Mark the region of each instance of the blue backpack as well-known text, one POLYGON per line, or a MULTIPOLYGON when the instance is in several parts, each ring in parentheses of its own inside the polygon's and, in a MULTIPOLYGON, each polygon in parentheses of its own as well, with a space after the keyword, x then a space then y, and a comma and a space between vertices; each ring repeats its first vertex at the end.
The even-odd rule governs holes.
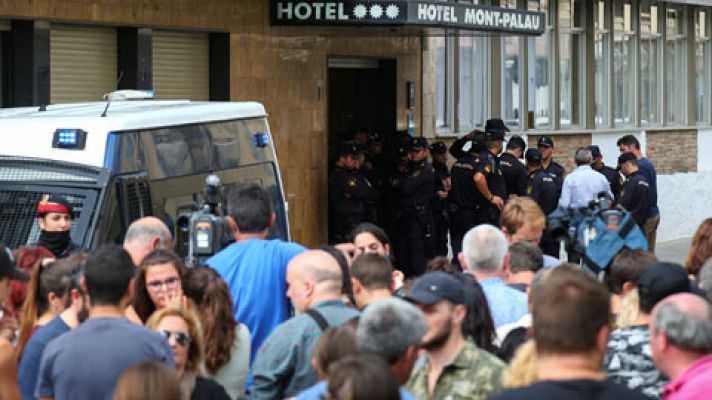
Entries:
POLYGON ((578 226, 577 235, 577 246, 582 250, 584 267, 597 275, 601 272, 607 270, 612 260, 623 248, 648 250, 648 243, 643 233, 629 212, 619 209, 604 209, 585 216, 578 226))

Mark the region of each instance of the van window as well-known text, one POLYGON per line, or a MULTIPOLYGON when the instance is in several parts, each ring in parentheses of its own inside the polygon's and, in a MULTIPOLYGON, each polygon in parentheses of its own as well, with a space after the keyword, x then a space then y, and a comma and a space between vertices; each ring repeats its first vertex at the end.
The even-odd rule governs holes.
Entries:
MULTIPOLYGON (((268 161, 275 161, 271 146, 262 147, 255 145, 254 136, 269 131, 264 118, 254 119, 217 122, 142 130, 137 132, 141 146, 142 170, 148 171, 150 179, 160 179, 216 171, 268 161)), ((120 159, 132 159, 131 151, 135 147, 121 141, 120 159)), ((131 172, 122 169, 121 172, 131 172)))

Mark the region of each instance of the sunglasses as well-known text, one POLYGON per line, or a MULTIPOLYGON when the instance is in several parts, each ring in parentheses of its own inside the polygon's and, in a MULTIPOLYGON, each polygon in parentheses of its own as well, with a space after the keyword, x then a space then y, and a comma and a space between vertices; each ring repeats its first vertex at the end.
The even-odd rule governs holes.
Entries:
POLYGON ((146 285, 148 288, 154 291, 159 291, 157 290, 161 289, 165 284, 166 288, 174 288, 180 280, 180 278, 176 277, 172 277, 162 281, 159 280, 155 281, 147 282, 146 285))
POLYGON ((176 342, 183 347, 185 347, 189 345, 192 339, 188 334, 181 332, 175 332, 167 330, 160 330, 159 333, 164 336, 166 340, 169 340, 172 335, 175 338, 176 342))

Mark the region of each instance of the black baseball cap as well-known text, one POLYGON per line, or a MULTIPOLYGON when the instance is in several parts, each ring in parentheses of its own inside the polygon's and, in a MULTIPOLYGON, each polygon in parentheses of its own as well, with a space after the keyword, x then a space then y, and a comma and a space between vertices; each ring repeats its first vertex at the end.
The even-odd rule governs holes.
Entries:
POLYGON ((408 301, 426 305, 432 305, 443 300, 447 300, 455 304, 465 304, 465 296, 463 284, 459 279, 452 275, 441 271, 437 271, 425 274, 416 280, 408 293, 405 297, 408 301))
POLYGON ((534 148, 530 148, 528 149, 527 149, 525 154, 525 158, 528 163, 539 163, 542 161, 542 157, 541 153, 538 149, 534 148))
POLYGON ((430 152, 433 154, 443 154, 447 152, 447 147, 444 142, 440 141, 439 141, 430 145, 430 152))
POLYGON ((509 132, 510 130, 505 124, 502 119, 497 118, 487 119, 485 126, 485 131, 499 131, 503 133, 505 132, 509 132))
POLYGON ((29 281, 29 276, 23 271, 15 267, 15 262, 10 250, 4 246, 5 245, 0 244, 0 279, 7 278, 11 280, 16 280, 20 281, 25 282, 29 281))
POLYGON ((540 137, 537 143, 537 147, 554 147, 554 143, 552 139, 551 138, 547 136, 540 137))
POLYGON ((421 150, 427 148, 428 148, 428 143, 426 138, 422 137, 414 137, 409 140, 408 150, 421 150))
POLYGON ((351 156, 355 157, 359 156, 362 152, 361 146, 358 143, 351 141, 342 144, 339 148, 338 156, 351 156))
POLYGON ((601 157, 602 155, 600 151, 600 147, 597 145, 591 145, 587 148, 591 151, 592 157, 597 158, 601 157))
POLYGON ((638 282, 638 294, 642 304, 647 304, 654 305, 661 300, 672 294, 694 292, 686 270, 681 265, 674 263, 659 263, 650 267, 643 273, 638 282))
POLYGON ((624 163, 630 161, 636 160, 636 159, 635 155, 631 152, 627 152, 621 154, 618 159, 618 164, 619 166, 624 163))

